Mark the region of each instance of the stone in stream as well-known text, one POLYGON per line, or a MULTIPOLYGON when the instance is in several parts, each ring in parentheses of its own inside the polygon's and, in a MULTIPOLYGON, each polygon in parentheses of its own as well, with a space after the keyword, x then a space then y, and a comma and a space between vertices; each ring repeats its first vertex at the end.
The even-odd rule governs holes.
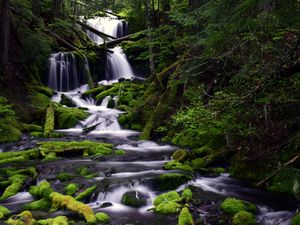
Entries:
POLYGON ((114 205, 110 202, 105 202, 101 204, 100 207, 101 208, 105 208, 113 206, 114 205))
POLYGON ((149 197, 149 195, 144 193, 142 193, 136 190, 131 190, 133 191, 129 191, 123 194, 122 199, 123 200, 121 200, 124 205, 126 205, 134 207, 140 207, 146 204, 147 200, 149 197))

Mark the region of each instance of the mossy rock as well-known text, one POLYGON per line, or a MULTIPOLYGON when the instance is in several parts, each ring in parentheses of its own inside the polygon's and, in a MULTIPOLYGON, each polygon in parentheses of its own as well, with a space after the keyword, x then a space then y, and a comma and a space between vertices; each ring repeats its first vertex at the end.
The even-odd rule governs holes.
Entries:
POLYGON ((194 225, 193 217, 192 216, 188 208, 186 207, 185 207, 181 210, 178 220, 178 225, 194 225))
POLYGON ((202 158, 197 158, 193 160, 192 159, 191 165, 192 163, 192 168, 195 170, 199 170, 205 167, 207 166, 205 165, 207 165, 205 160, 202 158))
POLYGON ((57 157, 55 152, 51 152, 47 154, 43 160, 44 161, 51 161, 56 160, 59 158, 57 157))
POLYGON ((116 105, 115 100, 111 99, 109 99, 107 106, 107 108, 114 108, 116 105))
POLYGON ((1 219, 10 215, 11 214, 10 210, 5 207, 0 205, 0 219, 1 219))
POLYGON ((49 182, 45 181, 41 181, 38 186, 31 186, 29 190, 29 193, 36 198, 44 198, 49 199, 50 194, 54 191, 53 190, 49 182))
POLYGON ((15 174, 9 178, 10 184, 5 190, 0 198, 0 200, 4 200, 10 197, 15 195, 22 189, 24 184, 28 178, 27 176, 20 174, 15 174))
POLYGON ((101 223, 105 223, 109 221, 110 219, 110 218, 106 213, 98 212, 100 213, 96 213, 95 216, 97 220, 97 222, 101 223))
POLYGON ((44 136, 43 132, 33 131, 35 132, 31 132, 30 135, 36 138, 42 138, 44 136))
POLYGON ((191 159, 191 155, 190 152, 185 150, 184 150, 181 149, 177 150, 173 153, 172 158, 174 160, 182 163, 183 162, 187 160, 191 159))
POLYGON ((71 180, 71 175, 69 173, 63 172, 59 174, 58 173, 57 179, 61 181, 62 182, 68 181, 71 180))
POLYGON ((121 202, 122 202, 122 204, 138 208, 146 204, 147 200, 149 197, 149 196, 136 190, 132 191, 129 191, 123 194, 121 202))
POLYGON ((85 199, 91 196, 96 189, 97 189, 97 185, 95 185, 93 186, 88 188, 82 192, 78 194, 75 198, 75 200, 79 200, 77 201, 85 199))
POLYGON ((49 200, 44 198, 41 199, 30 203, 29 203, 23 206, 22 205, 22 209, 27 210, 49 210, 51 208, 51 204, 49 200))
POLYGON ((58 217, 46 219, 47 220, 39 220, 37 223, 37 225, 66 225, 70 224, 68 222, 68 218, 65 216, 58 216, 58 217))
POLYGON ((44 94, 40 93, 37 93, 31 96, 31 100, 33 107, 38 108, 47 108, 51 103, 50 98, 44 94))
POLYGON ((75 195, 75 194, 78 190, 79 189, 78 185, 74 183, 72 183, 68 184, 65 188, 65 194, 68 195, 72 196, 75 195))
POLYGON ((191 177, 183 174, 178 174, 174 173, 172 174, 164 174, 155 179, 158 189, 158 190, 162 191, 175 189, 179 186, 185 183, 191 179, 191 177))
POLYGON ((36 92, 39 93, 46 95, 47 97, 51 97, 53 96, 53 92, 51 88, 44 86, 38 86, 30 85, 32 86, 28 86, 29 91, 32 93, 36 92))
POLYGON ((11 142, 15 142, 20 140, 21 138, 21 131, 17 128, 13 126, 12 125, 10 121, 0 121, 0 143, 11 142))
POLYGON ((121 111, 127 112, 128 111, 132 108, 126 105, 119 105, 115 108, 121 111))
POLYGON ((33 217, 30 211, 25 211, 21 213, 16 216, 14 216, 10 218, 6 221, 6 224, 11 225, 32 225, 36 224, 36 222, 33 217))
POLYGON ((234 215, 232 222, 233 225, 255 225, 256 223, 255 217, 252 213, 245 211, 240 211, 234 215))
POLYGON ((20 126, 22 132, 41 132, 43 131, 43 127, 35 124, 31 124, 21 123, 20 126))
POLYGON ((125 155, 127 153, 123 150, 116 150, 115 153, 117 155, 125 155))
POLYGON ((220 206, 221 210, 225 213, 228 214, 233 215, 241 211, 245 211, 256 212, 257 209, 255 205, 250 203, 242 202, 244 201, 234 198, 227 198, 220 206))
POLYGON ((56 105, 54 106, 55 114, 55 123, 57 128, 60 129, 66 129, 71 128, 78 124, 81 120, 83 120, 87 118, 89 114, 83 110, 78 108, 72 108, 62 107, 58 105, 56 105))
POLYGON ((300 213, 297 213, 297 214, 293 216, 291 223, 291 225, 300 225, 300 213))
POLYGON ((164 193, 156 197, 153 203, 155 205, 153 206, 158 206, 160 204, 164 202, 168 202, 172 201, 175 202, 180 202, 182 199, 179 194, 175 191, 171 191, 171 192, 164 193))
POLYGON ((183 164, 174 160, 172 160, 170 161, 165 164, 164 163, 163 169, 168 170, 180 170, 189 172, 193 172, 193 168, 187 163, 183 164))
POLYGON ((160 204, 155 208, 155 212, 161 214, 174 214, 179 212, 181 207, 181 205, 173 201, 169 201, 171 202, 164 202, 160 204))
POLYGON ((97 95, 102 92, 110 88, 111 88, 111 86, 107 86, 103 85, 104 86, 101 86, 91 89, 87 91, 82 94, 83 96, 94 95, 94 96, 97 95))
POLYGON ((60 104, 63 105, 67 106, 68 107, 76 107, 76 104, 70 99, 65 95, 63 94, 62 93, 61 98, 60 104))
POLYGON ((192 191, 190 190, 192 189, 186 188, 182 191, 181 197, 187 201, 190 201, 192 199, 193 195, 192 191))

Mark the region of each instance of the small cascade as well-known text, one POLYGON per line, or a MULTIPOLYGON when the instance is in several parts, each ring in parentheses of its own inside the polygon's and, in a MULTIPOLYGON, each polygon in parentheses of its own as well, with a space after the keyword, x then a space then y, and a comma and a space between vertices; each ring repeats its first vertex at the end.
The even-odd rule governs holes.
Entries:
POLYGON ((54 53, 49 57, 49 63, 48 86, 57 91, 67 91, 72 90, 76 88, 85 83, 85 78, 84 74, 88 72, 89 70, 88 62, 86 58, 81 62, 75 57, 73 53, 69 52, 60 52, 58 53, 54 53))
MULTIPOLYGON (((106 80, 117 80, 123 78, 129 79, 134 77, 134 73, 128 61, 126 56, 123 52, 122 48, 119 46, 109 49, 107 56, 107 62, 106 77, 105 75, 106 80)), ((108 17, 98 17, 92 18, 87 20, 86 23, 93 28, 101 32, 113 37, 118 38, 128 35, 128 23, 122 20, 120 20, 114 16, 110 16, 108 17)), ((97 44, 102 44, 106 41, 104 39, 95 34, 90 31, 87 31, 87 35, 97 44)))

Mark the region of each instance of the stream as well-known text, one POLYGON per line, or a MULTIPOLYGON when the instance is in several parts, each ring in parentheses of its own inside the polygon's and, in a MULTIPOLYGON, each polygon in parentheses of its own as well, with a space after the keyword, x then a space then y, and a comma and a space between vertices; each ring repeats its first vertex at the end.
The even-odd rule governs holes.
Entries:
MULTIPOLYGON (((62 183, 55 178, 58 173, 74 171, 79 166, 86 166, 98 175, 93 178, 78 177, 74 182, 88 186, 96 184, 97 188, 88 202, 95 212, 106 212, 111 218, 111 224, 148 224, 177 224, 177 216, 158 215, 151 211, 155 197, 164 192, 159 191, 153 182, 153 178, 165 173, 183 173, 179 171, 167 171, 162 169, 163 164, 170 160, 172 154, 178 147, 166 144, 149 141, 138 140, 139 132, 131 130, 122 129, 118 122, 118 116, 124 112, 106 107, 110 97, 105 98, 102 102, 97 102, 91 98, 82 99, 82 93, 88 90, 88 85, 82 83, 81 78, 65 81, 75 74, 73 65, 67 65, 75 59, 70 55, 70 61, 59 64, 66 64, 66 68, 56 68, 51 70, 51 87, 56 88, 57 92, 52 98, 52 102, 60 102, 62 94, 74 102, 77 107, 85 108, 90 115, 86 120, 82 121, 73 128, 55 131, 65 134, 65 137, 53 140, 73 141, 90 140, 115 144, 117 149, 125 150, 126 154, 118 156, 109 156, 91 159, 72 157, 50 162, 35 162, 39 172, 37 183, 43 180, 53 181, 54 188, 61 188, 62 183), (129 207, 121 203, 122 195, 129 191, 138 191, 147 197, 146 205, 137 208, 129 207), (87 134, 82 134, 82 129, 95 125, 96 129, 87 134), (69 67, 73 72, 62 72, 68 70, 69 67), (64 73, 69 75, 65 78, 64 73), (63 89, 72 89, 65 91, 63 89)), ((218 205, 227 197, 234 197, 257 204, 259 211, 256 217, 258 225, 289 225, 292 215, 296 212, 297 205, 295 199, 268 193, 252 188, 249 184, 232 178, 227 174, 215 176, 196 174, 192 180, 178 187, 176 191, 181 191, 188 186, 193 188, 195 198, 203 199, 201 204, 192 206, 195 222, 201 220, 203 225, 220 224, 215 218, 221 213, 213 207, 218 205)), ((126 57, 120 47, 115 47, 109 58, 109 70, 106 75, 107 81, 100 81, 98 85, 108 85, 116 82, 120 78, 130 78, 134 76, 126 57)), ((0 203, 2 205, 13 211, 19 211, 22 204, 35 200, 28 192, 22 192, 0 203)), ((25 135, 19 143, 0 145, 0 151, 28 149, 36 144, 37 140, 25 135)), ((103 28, 99 28, 101 21, 93 19, 88 22, 95 28, 115 36, 124 35, 126 29, 120 26, 120 22, 105 20, 110 26, 115 25, 114 33, 103 28), (120 28, 123 32, 117 32, 120 28)), ((61 211, 52 213, 38 212, 32 212, 36 218, 43 218, 56 215, 69 215, 68 212, 61 211)), ((88 34, 97 43, 102 43, 97 36, 88 34)), ((54 53, 51 57, 53 66, 58 66, 52 61, 59 56, 54 53)), ((60 62, 64 58, 61 54, 59 58, 60 62)), ((128 25, 121 20, 122 24, 128 25)))

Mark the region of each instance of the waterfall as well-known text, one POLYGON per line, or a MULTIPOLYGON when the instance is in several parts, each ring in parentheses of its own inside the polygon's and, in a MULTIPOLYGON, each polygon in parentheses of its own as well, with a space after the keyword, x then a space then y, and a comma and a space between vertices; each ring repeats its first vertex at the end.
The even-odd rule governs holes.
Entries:
POLYGON ((85 83, 85 79, 84 74, 89 71, 88 60, 85 58, 81 61, 75 57, 73 53, 69 52, 61 52, 55 53, 50 55, 49 63, 48 86, 57 91, 67 91, 72 90, 76 88, 85 83))
MULTIPOLYGON (((125 78, 128 79, 134 77, 134 73, 128 61, 126 56, 123 52, 122 48, 119 46, 113 47, 115 48, 110 48, 107 55, 106 80, 117 80, 121 78, 125 78)), ((124 21, 120 20, 114 16, 110 16, 108 17, 95 17, 87 20, 86 23, 93 28, 101 32, 113 37, 118 38, 128 35, 128 23, 124 21)), ((87 35, 89 36, 91 40, 98 44, 102 44, 106 41, 104 39, 95 34, 90 31, 87 31, 87 35)))

